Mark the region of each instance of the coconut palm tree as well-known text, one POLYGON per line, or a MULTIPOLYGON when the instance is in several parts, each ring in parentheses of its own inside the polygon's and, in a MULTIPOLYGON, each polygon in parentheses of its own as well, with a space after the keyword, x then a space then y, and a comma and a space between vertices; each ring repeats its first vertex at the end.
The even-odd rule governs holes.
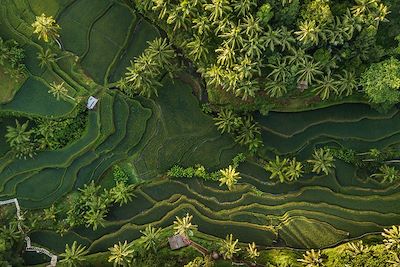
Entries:
POLYGON ((182 28, 183 29, 187 29, 188 22, 189 22, 185 15, 178 9, 180 8, 174 8, 169 14, 167 21, 168 24, 172 24, 174 25, 173 30, 174 32, 182 28))
POLYGON ((289 163, 286 168, 285 176, 287 180, 291 181, 295 181, 299 179, 303 174, 304 172, 302 163, 297 161, 296 160, 294 157, 293 159, 289 161, 289 163))
POLYGON ((49 49, 43 50, 43 49, 38 53, 37 54, 37 59, 39 60, 39 64, 40 68, 44 68, 45 66, 49 67, 51 64, 56 62, 56 54, 54 53, 49 49))
POLYGON ((220 170, 221 177, 219 180, 220 182, 220 186, 225 185, 223 184, 227 185, 228 189, 231 190, 232 190, 237 183, 237 182, 240 178, 241 180, 240 173, 236 171, 236 170, 233 166, 229 165, 228 168, 220 170))
POLYGON ((184 236, 189 237, 193 236, 195 231, 197 230, 198 226, 192 223, 193 216, 187 213, 186 216, 181 218, 177 216, 175 217, 176 219, 173 223, 173 229, 175 230, 174 234, 176 235, 180 235, 184 236))
POLYGON ((105 209, 91 209, 83 215, 86 223, 86 227, 90 227, 91 226, 93 230, 94 231, 98 229, 99 225, 104 226, 105 218, 107 214, 107 210, 105 209))
POLYGON ((302 49, 297 49, 292 47, 289 50, 291 54, 291 55, 284 57, 286 58, 288 63, 293 65, 297 67, 304 63, 307 60, 311 60, 312 58, 310 55, 306 54, 306 52, 302 49))
POLYGON ((241 250, 241 249, 237 247, 238 239, 234 240, 233 241, 233 236, 232 234, 228 234, 223 242, 219 250, 222 255, 224 259, 232 259, 235 254, 241 250))
POLYGON ((225 31, 218 35, 223 39, 224 39, 224 46, 227 47, 227 46, 233 49, 235 49, 243 46, 242 27, 239 25, 235 25, 234 23, 230 23, 229 28, 225 31))
POLYGON ((192 20, 193 26, 191 27, 197 31, 197 36, 207 36, 209 35, 211 31, 211 26, 210 28, 211 22, 207 16, 204 16, 202 15, 197 17, 192 20))
POLYGON ((356 90, 358 85, 357 79, 356 78, 354 72, 350 72, 346 70, 343 70, 342 74, 340 74, 336 75, 336 83, 339 95, 345 94, 343 95, 348 96, 349 96, 353 94, 354 90, 356 90))
POLYGON ((36 16, 36 19, 32 26, 34 29, 34 33, 38 33, 38 40, 42 39, 46 42, 50 42, 48 41, 51 40, 57 41, 58 36, 59 38, 59 33, 60 27, 53 18, 52 16, 48 16, 48 17, 44 14, 40 15, 42 16, 36 16))
POLYGON ((332 92, 336 94, 338 94, 337 83, 335 79, 329 74, 324 76, 322 80, 317 80, 317 86, 312 90, 323 100, 325 100, 329 98, 332 92))
POLYGON ((50 84, 50 88, 48 92, 48 93, 52 94, 57 100, 58 101, 63 97, 70 99, 73 101, 75 101, 76 100, 72 97, 68 95, 68 89, 64 87, 64 82, 59 83, 53 82, 50 84))
POLYGON ((215 51, 218 55, 217 58, 217 62, 219 65, 228 67, 232 66, 235 60, 236 52, 235 54, 235 49, 228 45, 223 45, 223 46, 216 49, 215 51))
POLYGON ((307 161, 312 164, 313 164, 313 168, 312 171, 318 174, 322 172, 326 174, 327 175, 332 172, 333 169, 335 168, 333 155, 331 153, 329 149, 325 149, 322 148, 314 150, 313 157, 313 159, 307 161))
POLYGON ((280 29, 276 30, 272 29, 272 27, 268 25, 268 27, 267 25, 268 30, 262 37, 261 39, 264 44, 265 47, 270 49, 273 53, 275 51, 275 47, 281 45, 282 45, 281 38, 281 31, 280 29))
POLYGON ((215 124, 222 134, 226 132, 231 133, 235 131, 240 125, 240 120, 238 116, 231 110, 227 109, 223 109, 218 113, 218 117, 214 118, 215 122, 215 124))
POLYGON ((239 77, 240 80, 242 81, 247 79, 251 79, 255 73, 257 73, 261 76, 260 64, 259 62, 253 61, 250 57, 246 56, 239 58, 239 63, 234 65, 233 68, 234 72, 236 72, 239 77))
POLYGON ((365 253, 369 251, 369 247, 366 245, 364 245, 362 240, 355 242, 351 242, 347 244, 347 248, 346 250, 351 253, 353 257, 354 257, 361 254, 365 253))
POLYGON ((259 134, 261 133, 260 128, 256 122, 254 122, 254 120, 252 116, 247 116, 247 117, 242 120, 241 119, 241 124, 237 135, 235 139, 235 141, 242 145, 246 145, 250 143, 252 140, 256 139, 259 134))
POLYGON ((297 35, 297 39, 303 43, 304 44, 308 44, 317 45, 319 42, 319 36, 321 31, 315 20, 305 20, 307 21, 302 21, 299 26, 299 31, 293 32, 297 35))
POLYGON ((200 37, 197 35, 195 35, 194 39, 193 39, 185 45, 187 47, 189 51, 189 55, 193 57, 195 61, 198 61, 203 59, 207 59, 207 56, 209 52, 206 46, 207 43, 204 37, 200 37))
POLYGON ((5 225, 4 224, 1 228, 0 226, 0 234, 3 240, 7 240, 11 245, 12 246, 21 239, 22 235, 21 231, 18 228, 17 223, 13 223, 11 222, 8 227, 5 225))
POLYGON ((247 249, 246 247, 247 257, 254 262, 255 261, 258 256, 259 258, 260 253, 258 251, 255 243, 253 241, 250 245, 249 243, 247 249))
POLYGON ((259 89, 258 81, 254 80, 244 80, 238 84, 238 86, 234 93, 235 93, 235 95, 242 98, 242 100, 247 100, 249 97, 254 98, 255 96, 255 94, 259 89))
POLYGON ((321 66, 319 62, 315 62, 307 57, 302 61, 300 62, 299 66, 299 70, 296 74, 297 77, 298 75, 298 81, 306 81, 309 85, 315 80, 317 75, 321 75, 323 72, 320 70, 321 66))
POLYGON ((230 4, 229 0, 211 0, 211 3, 205 3, 203 6, 206 11, 210 12, 210 14, 209 18, 214 22, 216 22, 223 18, 225 14, 232 11, 232 8, 230 4))
POLYGON ((245 54, 245 56, 259 60, 260 59, 262 55, 262 51, 264 51, 264 48, 261 42, 260 43, 260 38, 252 37, 254 38, 252 38, 248 40, 244 40, 243 44, 243 48, 240 51, 240 52, 245 54))
POLYGON ((288 159, 285 158, 281 160, 279 156, 276 156, 274 161, 271 161, 273 160, 267 162, 264 167, 265 170, 271 173, 269 179, 273 179, 278 178, 281 183, 284 183, 287 178, 286 177, 286 173, 287 169, 288 159))
POLYGON ((222 84, 222 80, 224 76, 225 72, 221 66, 217 65, 213 65, 205 71, 204 75, 207 80, 207 83, 208 85, 219 86, 222 84))
POLYGON ((375 10, 378 6, 378 0, 356 0, 356 5, 355 5, 351 8, 352 14, 356 17, 362 16, 366 14, 367 13, 371 13, 374 8, 375 10))
MULTIPOLYGON (((260 25, 260 20, 259 18, 255 18, 250 14, 244 18, 244 23, 239 25, 243 28, 243 30, 247 35, 249 40, 253 38, 258 39, 259 35, 262 33, 262 29, 260 25)), ((251 1, 253 0, 249 0, 247 1, 251 1)))
POLYGON ((381 2, 377 8, 376 13, 374 20, 378 22, 377 23, 382 22, 386 22, 390 21, 386 18, 391 12, 387 6, 382 3, 381 2))
POLYGON ((291 73, 288 65, 285 59, 284 59, 280 57, 279 58, 275 58, 272 63, 268 64, 267 66, 271 68, 273 70, 269 73, 268 77, 272 77, 272 79, 276 82, 281 82, 285 83, 286 81, 290 79, 291 73))
POLYGON ((43 210, 43 219, 46 220, 56 221, 56 216, 59 211, 56 208, 54 204, 52 204, 52 206, 43 210))
POLYGON ((25 144, 29 142, 30 142, 33 131, 32 130, 28 130, 29 122, 30 121, 26 121, 23 125, 17 120, 15 120, 16 126, 17 127, 7 126, 7 132, 5 136, 7 143, 11 146, 19 144, 25 144))
POLYGON ((175 52, 172 47, 165 38, 157 38, 153 40, 146 43, 149 45, 145 52, 153 59, 156 66, 161 66, 171 65, 171 61, 175 56, 175 52))
POLYGON ((304 253, 303 255, 303 259, 299 259, 297 260, 303 264, 303 266, 310 267, 320 267, 324 266, 323 264, 323 260, 321 256, 321 252, 320 250, 316 251, 313 249, 310 250, 312 251, 306 251, 305 255, 304 253))
POLYGON ((280 37, 280 45, 282 49, 282 52, 286 50, 291 50, 293 46, 293 45, 296 41, 296 39, 292 36, 293 31, 289 30, 284 26, 281 26, 280 31, 279 29, 280 37))
POLYGON ((168 0, 153 0, 153 5, 152 10, 160 12, 158 13, 158 18, 161 19, 163 19, 167 14, 170 8, 170 1, 168 0))
POLYGON ((121 206, 130 202, 135 195, 134 195, 133 191, 135 187, 134 185, 128 185, 125 183, 121 181, 117 181, 116 185, 112 188, 109 190, 112 200, 113 198, 114 203, 118 203, 121 206))
POLYGON ((283 82, 271 80, 267 80, 265 84, 265 88, 267 92, 268 96, 272 97, 273 98, 279 98, 283 96, 287 93, 287 87, 285 83, 283 82))
POLYGON ((146 226, 145 230, 141 230, 142 236, 140 237, 140 241, 144 246, 145 250, 151 250, 156 253, 157 247, 159 245, 160 241, 161 228, 156 228, 151 225, 147 225, 149 226, 146 226))
POLYGON ((84 257, 88 252, 85 246, 78 245, 76 241, 74 241, 71 247, 67 244, 66 243, 65 252, 59 255, 64 258, 60 261, 66 264, 67 266, 72 267, 77 266, 81 266, 82 262, 86 260, 84 257))
POLYGON ((238 13, 239 16, 244 16, 248 14, 252 8, 257 6, 257 1, 255 0, 235 0, 233 4, 234 10, 234 11, 238 13))
POLYGON ((118 242, 118 244, 114 244, 114 246, 108 249, 110 251, 110 255, 108 259, 108 262, 113 262, 113 266, 131 266, 132 263, 134 259, 133 260, 134 252, 133 243, 128 243, 125 239, 124 243, 118 242))
POLYGON ((383 240, 384 246, 385 244, 386 249, 391 250, 396 250, 400 249, 400 226, 392 226, 392 228, 388 229, 384 229, 384 231, 382 234, 382 235, 385 239, 383 240))
POLYGON ((379 169, 380 173, 374 174, 370 177, 381 179, 381 183, 392 183, 395 181, 399 180, 400 176, 400 171, 395 168, 396 167, 391 167, 386 165, 382 165, 379 169))

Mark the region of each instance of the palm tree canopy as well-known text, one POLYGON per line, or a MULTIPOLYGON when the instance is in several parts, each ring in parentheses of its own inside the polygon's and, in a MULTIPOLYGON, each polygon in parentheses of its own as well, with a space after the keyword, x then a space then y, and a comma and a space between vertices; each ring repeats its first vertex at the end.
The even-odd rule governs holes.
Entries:
POLYGON ((329 150, 327 149, 320 148, 320 149, 315 150, 313 154, 313 159, 307 161, 312 164, 313 164, 313 169, 312 171, 318 174, 322 172, 326 174, 327 175, 332 172, 335 166, 334 164, 334 160, 333 156, 329 150))
POLYGON ((133 254, 135 250, 133 248, 133 243, 128 243, 125 239, 124 243, 118 242, 118 244, 114 244, 114 246, 110 248, 109 247, 110 255, 108 259, 108 262, 113 262, 114 266, 128 266, 132 263, 133 259, 133 254))
POLYGON ((175 234, 183 235, 184 236, 189 237, 194 235, 194 231, 198 230, 197 229, 197 225, 193 224, 192 223, 193 216, 187 213, 185 217, 181 218, 177 216, 176 215, 176 219, 173 223, 174 225, 173 229, 175 230, 175 234))
POLYGON ((220 180, 219 178, 220 184, 220 186, 226 184, 229 190, 232 190, 237 183, 237 182, 240 178, 241 180, 240 173, 236 171, 236 170, 233 166, 229 165, 228 168, 220 170, 221 176, 220 180))
POLYGON ((49 39, 54 39, 58 37, 59 37, 58 31, 60 30, 60 27, 53 18, 52 16, 48 16, 48 17, 44 14, 40 15, 42 16, 36 16, 36 19, 32 26, 34 29, 34 33, 37 33, 39 39, 43 39, 45 42, 49 42, 49 39))
POLYGON ((85 246, 78 245, 78 244, 75 240, 72 245, 73 246, 69 246, 69 244, 66 244, 65 252, 59 255, 65 259, 61 261, 67 264, 67 266, 73 267, 76 266, 80 266, 83 260, 84 262, 84 257, 88 252, 85 246))
POLYGON ((233 239, 233 235, 231 234, 229 235, 227 235, 220 248, 220 252, 223 256, 224 259, 232 259, 235 254, 241 250, 241 249, 237 247, 238 239, 234 240, 233 239))

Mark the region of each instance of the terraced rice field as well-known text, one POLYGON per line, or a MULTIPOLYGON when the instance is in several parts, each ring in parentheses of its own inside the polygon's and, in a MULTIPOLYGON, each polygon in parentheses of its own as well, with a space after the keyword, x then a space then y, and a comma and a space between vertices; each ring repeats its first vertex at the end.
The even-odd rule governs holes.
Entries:
MULTIPOLYGON (((7 154, 0 154, 0 200, 17 196, 24 209, 46 208, 73 190, 92 180, 98 181, 109 168, 120 161, 126 160, 133 164, 138 177, 152 182, 140 187, 133 202, 112 209, 105 227, 93 232, 85 228, 77 228, 62 237, 53 232, 34 232, 31 240, 60 254, 71 240, 76 240, 90 248, 90 252, 104 251, 118 240, 135 239, 146 225, 165 226, 170 225, 175 216, 188 212, 194 215, 194 221, 202 232, 221 237, 231 232, 243 242, 253 242, 265 246, 285 246, 297 248, 324 247, 382 229, 400 221, 399 185, 387 187, 359 175, 354 167, 337 160, 337 171, 329 176, 309 177, 292 184, 274 184, 257 161, 249 160, 240 166, 241 178, 237 191, 229 192, 214 183, 193 179, 169 180, 161 175, 174 164, 190 166, 200 162, 212 171, 224 166, 241 150, 229 136, 221 136, 214 127, 212 118, 202 113, 190 87, 179 80, 164 79, 157 99, 127 98, 104 87, 119 79, 132 58, 140 54, 146 46, 146 42, 160 35, 156 28, 121 2, 104 0, 72 0, 58 1, 58 5, 30 0, 1 0, 8 3, 0 6, 0 31, 3 36, 16 39, 23 44, 27 52, 26 63, 30 77, 11 103, 1 107, 0 111, 11 110, 19 114, 60 117, 67 116, 75 108, 71 103, 52 100, 45 90, 52 81, 64 81, 69 87, 71 94, 99 92, 100 104, 89 115, 88 124, 83 137, 60 151, 39 153, 34 160, 11 160, 7 154), (31 24, 35 15, 48 10, 56 16, 62 28, 61 36, 64 47, 81 58, 76 66, 70 59, 59 60, 48 69, 39 69, 36 55, 43 45, 32 34, 31 24), (49 106, 26 104, 26 99, 34 97, 49 106), (91 77, 95 82, 87 83, 81 77, 91 77), (91 12, 83 14, 80 10, 89 8, 91 12), (87 76, 79 72, 81 66, 87 76)), ((326 145, 344 146, 363 151, 373 148, 382 148, 400 143, 400 114, 398 110, 392 110, 386 114, 380 114, 363 104, 343 104, 319 110, 296 113, 271 112, 267 117, 256 117, 262 126, 262 135, 265 144, 264 155, 291 154, 302 160, 309 158, 314 148, 326 145)), ((9 119, 0 122, 2 128, 9 119)))

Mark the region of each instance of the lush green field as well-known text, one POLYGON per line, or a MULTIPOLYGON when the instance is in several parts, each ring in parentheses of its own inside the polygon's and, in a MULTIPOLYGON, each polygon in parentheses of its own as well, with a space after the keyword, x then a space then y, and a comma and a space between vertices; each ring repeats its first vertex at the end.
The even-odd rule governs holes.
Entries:
MULTIPOLYGON (((25 63, 30 76, 17 92, 13 101, 0 107, 0 114, 11 113, 51 117, 67 117, 76 106, 66 101, 56 101, 47 91, 51 81, 65 81, 71 93, 83 92, 87 95, 99 91, 100 104, 89 115, 88 125, 82 137, 61 150, 40 152, 33 160, 11 160, 5 141, 0 137, 0 200, 17 197, 24 209, 36 209, 48 207, 71 192, 92 180, 99 181, 112 166, 121 161, 131 163, 139 177, 150 182, 140 186, 133 201, 121 207, 114 207, 110 212, 105 227, 95 231, 82 227, 74 229, 62 237, 54 232, 40 231, 32 233, 32 241, 59 254, 72 239, 89 247, 91 253, 102 252, 119 240, 131 240, 140 236, 140 232, 146 225, 169 226, 177 215, 191 213, 201 232, 224 238, 226 234, 232 233, 243 242, 254 242, 263 246, 281 246, 297 248, 320 248, 334 245, 345 240, 381 230, 400 221, 400 192, 397 185, 386 186, 359 175, 354 167, 338 160, 336 173, 328 176, 308 177, 291 184, 275 184, 268 179, 268 175, 259 162, 249 159, 239 168, 242 178, 236 191, 228 191, 214 183, 195 179, 169 180, 162 175, 173 165, 193 166, 198 163, 213 171, 228 165, 232 158, 243 150, 227 135, 220 135, 210 116, 203 114, 190 86, 178 79, 163 78, 158 98, 148 99, 137 97, 132 99, 102 87, 121 78, 130 61, 144 50, 146 42, 160 36, 159 30, 120 1, 98 0, 43 1, 35 0, 4 0, 0 8, 0 35, 18 40, 26 48, 27 57, 25 63), (31 24, 35 15, 42 12, 56 16, 62 28, 61 37, 64 48, 80 57, 78 64, 91 79, 91 85, 86 83, 68 59, 58 61, 48 69, 40 69, 35 54, 45 45, 33 36, 31 24)), ((294 113, 272 112, 266 117, 259 115, 255 118, 262 125, 263 154, 291 154, 302 160, 309 158, 314 148, 328 145, 348 147, 363 151, 373 148, 383 148, 400 143, 400 112, 394 109, 385 114, 378 113, 365 104, 342 104, 318 110, 294 113)), ((4 135, 6 126, 12 119, 8 117, 0 121, 0 135, 4 135)), ((32 256, 30 262, 42 262, 43 258, 32 256)))

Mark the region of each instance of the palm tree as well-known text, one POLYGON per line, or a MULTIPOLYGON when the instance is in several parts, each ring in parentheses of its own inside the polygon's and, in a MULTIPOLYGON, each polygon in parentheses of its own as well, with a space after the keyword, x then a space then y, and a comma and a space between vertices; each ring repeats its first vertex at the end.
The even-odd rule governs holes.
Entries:
POLYGON ((181 235, 183 236, 190 237, 194 235, 194 231, 198 230, 197 229, 197 225, 191 223, 193 216, 187 213, 185 217, 181 218, 177 216, 175 218, 177 219, 173 222, 174 226, 173 229, 175 230, 174 234, 177 235, 181 235))
POLYGON ((334 159, 329 149, 325 149, 322 148, 314 150, 313 157, 313 159, 307 161, 312 164, 313 164, 313 167, 312 171, 318 174, 322 172, 326 174, 327 175, 332 172, 332 171, 335 167, 334 163, 334 159))
POLYGON ((158 18, 161 19, 162 19, 166 16, 170 6, 170 1, 168 0, 153 0, 154 7, 153 5, 152 10, 160 12, 159 13, 158 18))
POLYGON ((204 38, 202 38, 197 35, 194 36, 196 37, 186 44, 186 46, 189 51, 189 55, 193 57, 195 61, 201 60, 203 59, 207 59, 207 56, 209 52, 207 48, 206 47, 206 43, 207 43, 204 38))
POLYGON ((207 84, 209 85, 220 86, 222 83, 222 79, 224 76, 225 72, 221 66, 217 65, 212 65, 211 67, 207 69, 204 75, 207 80, 207 84))
POLYGON ((235 91, 235 95, 237 96, 241 96, 242 100, 247 100, 249 97, 254 98, 255 96, 256 91, 260 90, 259 89, 258 81, 254 80, 246 80, 241 82, 240 82, 236 90, 235 91))
POLYGON ((32 26, 34 29, 34 33, 38 33, 38 40, 42 39, 46 42, 49 42, 49 40, 53 40, 57 41, 57 39, 59 36, 58 30, 59 32, 60 28, 60 27, 53 18, 52 16, 47 17, 44 13, 40 16, 36 16, 36 19, 32 26))
POLYGON ((210 12, 210 20, 213 20, 211 21, 216 22, 223 18, 225 13, 230 12, 232 11, 232 7, 230 5, 229 0, 211 0, 211 3, 207 3, 203 5, 203 6, 205 10, 210 12))
POLYGON ((240 51, 241 53, 245 53, 245 57, 246 56, 250 58, 254 58, 258 60, 260 59, 262 55, 262 50, 263 52, 264 48, 261 42, 260 43, 260 38, 253 37, 248 40, 244 40, 243 47, 240 51))
POLYGON ((285 176, 289 181, 293 181, 297 180, 302 176, 304 172, 302 163, 295 160, 297 159, 294 158, 288 162, 290 163, 288 164, 286 169, 285 176))
POLYGON ((151 250, 156 253, 157 247, 159 245, 160 241, 161 228, 156 228, 151 225, 147 225, 149 226, 146 226, 145 230, 141 231, 142 235, 140 238, 141 243, 144 245, 145 250, 151 250))
POLYGON ((296 40, 293 36, 292 33, 293 33, 292 31, 287 29, 285 26, 281 26, 280 31, 279 29, 280 37, 280 45, 282 48, 282 52, 286 50, 288 50, 292 49, 293 44, 297 41, 296 40))
POLYGON ((227 109, 223 109, 218 113, 218 117, 214 118, 216 127, 221 131, 222 135, 224 132, 231 133, 236 130, 239 126, 240 124, 240 120, 238 116, 231 110, 227 109))
POLYGON ((388 229, 384 229, 384 231, 382 234, 382 235, 385 239, 383 240, 384 246, 385 244, 386 249, 391 250, 396 250, 400 249, 400 226, 392 226, 392 228, 388 229))
POLYGON ((209 35, 211 30, 210 25, 211 23, 208 17, 206 16, 201 15, 193 19, 192 24, 193 22, 193 26, 191 27, 197 31, 197 35, 195 36, 207 36, 209 35))
POLYGON ((8 227, 4 225, 1 227, 0 228, 0 235, 1 235, 3 240, 7 240, 11 245, 12 246, 18 241, 21 239, 22 235, 21 231, 18 228, 17 223, 13 223, 11 222, 8 227))
POLYGON ((268 96, 272 97, 273 98, 278 98, 284 96, 287 92, 287 87, 285 83, 283 82, 276 81, 272 80, 267 80, 266 85, 265 83, 265 88, 267 91, 268 96))
POLYGON ((238 131, 238 133, 235 139, 235 141, 242 145, 246 145, 250 143, 253 140, 261 133, 260 128, 256 122, 254 122, 254 120, 252 116, 247 116, 245 119, 241 120, 241 125, 238 131))
POLYGON ((317 80, 317 86, 312 90, 323 100, 329 99, 331 92, 335 92, 333 93, 338 94, 337 84, 336 80, 329 74, 325 76, 324 76, 322 80, 317 80))
POLYGON ((392 259, 387 261, 387 263, 392 264, 389 266, 394 267, 399 267, 400 265, 400 258, 398 254, 398 253, 391 251, 390 252, 392 255, 393 256, 392 259))
POLYGON ((320 267, 324 266, 323 264, 323 260, 321 256, 321 252, 320 250, 316 251, 313 249, 310 250, 312 251, 306 251, 305 255, 304 253, 303 255, 303 259, 298 259, 298 261, 302 263, 304 266, 309 267, 320 267))
POLYGON ((310 55, 306 54, 306 52, 302 49, 290 48, 289 50, 291 53, 291 55, 287 56, 288 62, 290 64, 292 64, 297 67, 304 63, 307 60, 311 60, 312 58, 310 55))
POLYGON ((269 178, 272 179, 278 178, 281 183, 284 183, 286 179, 286 173, 288 161, 289 160, 285 158, 281 160, 279 156, 276 156, 274 161, 269 161, 265 164, 264 169, 272 174, 270 176, 269 178))
POLYGON ((231 234, 229 235, 227 235, 221 246, 219 251, 223 256, 224 259, 232 259, 235 254, 241 250, 240 248, 237 248, 238 239, 234 240, 233 239, 233 235, 231 234))
POLYGON ((216 49, 215 52, 218 53, 217 59, 217 63, 221 65, 222 66, 231 67, 235 59, 235 49, 228 45, 223 45, 223 46, 216 49))
POLYGON ((336 75, 337 80, 336 82, 338 90, 339 95, 346 94, 344 95, 348 96, 352 95, 355 89, 357 88, 358 84, 357 80, 355 76, 354 72, 350 72, 346 70, 343 70, 343 74, 341 75, 336 75))
POLYGON ((371 177, 383 179, 381 181, 381 183, 385 183, 385 182, 389 183, 393 183, 395 181, 399 180, 400 176, 400 171, 398 171, 395 167, 391 167, 386 165, 384 165, 379 168, 380 173, 374 174, 371 177))
POLYGON ((234 72, 236 73, 241 81, 248 79, 251 79, 255 73, 257 73, 261 76, 260 63, 253 61, 250 57, 246 56, 239 58, 240 63, 234 65, 233 68, 234 72))
POLYGON ((321 30, 320 29, 315 20, 308 20, 301 22, 299 26, 299 31, 294 32, 297 35, 297 39, 303 43, 304 44, 312 44, 317 45, 319 41, 319 35, 321 30))
POLYGON ((81 266, 82 262, 85 260, 84 257, 88 252, 85 246, 78 245, 76 241, 74 241, 71 247, 67 244, 66 243, 65 252, 59 255, 64 258, 60 261, 63 262, 68 266, 71 267, 77 266, 81 266))
POLYGON ((165 38, 157 38, 153 40, 146 43, 149 45, 145 52, 154 60, 156 66, 160 66, 171 65, 171 61, 175 56, 175 52, 172 47, 165 38))
POLYGON ((43 210, 43 219, 46 220, 56 221, 56 216, 59 211, 56 208, 54 204, 52 204, 52 206, 43 210))
POLYGON ((76 100, 72 97, 68 95, 68 88, 67 90, 64 86, 64 82, 59 83, 53 82, 50 84, 50 88, 48 92, 48 93, 52 94, 57 100, 58 102, 62 96, 70 99, 73 101, 75 101, 76 100))
POLYGON ((286 60, 279 57, 280 58, 275 58, 272 63, 268 64, 267 66, 271 68, 273 70, 269 73, 268 77, 272 77, 272 79, 276 82, 282 82, 284 83, 290 78, 291 74, 290 70, 286 61, 286 60))
POLYGON ((43 49, 38 53, 37 54, 37 58, 40 62, 39 63, 40 68, 44 68, 45 66, 49 67, 51 64, 56 62, 56 54, 54 53, 49 49, 43 50, 43 49))
POLYGON ((187 29, 188 20, 185 15, 180 12, 179 8, 174 8, 170 13, 167 19, 167 23, 169 24, 173 24, 174 25, 173 30, 174 32, 182 28, 185 29, 187 29))
POLYGON ((32 130, 28 130, 29 122, 30 121, 26 121, 22 126, 19 121, 15 119, 16 127, 8 126, 7 127, 7 132, 5 136, 7 143, 11 146, 19 144, 25 144, 31 141, 31 135, 33 132, 32 130))
POLYGON ((233 49, 244 46, 243 45, 242 28, 242 27, 233 23, 231 23, 228 29, 218 36, 221 37, 223 40, 224 38, 224 45, 225 47, 228 46, 232 48, 233 49))
POLYGON ((132 264, 133 260, 134 252, 133 243, 128 243, 125 239, 124 243, 118 242, 118 244, 114 244, 114 246, 108 249, 110 251, 110 255, 108 259, 108 262, 113 262, 113 266, 129 266, 132 264))
POLYGON ((271 26, 267 25, 268 30, 262 37, 262 41, 264 44, 264 46, 268 48, 273 52, 275 51, 275 47, 279 45, 282 45, 281 38, 281 30, 273 30, 271 26))
POLYGON ((92 226, 93 231, 98 230, 96 229, 100 226, 98 225, 104 226, 105 219, 104 218, 106 217, 107 211, 106 209, 100 209, 94 210, 96 209, 91 209, 83 215, 86 223, 86 227, 88 227, 92 226))
POLYGON ((367 13, 371 13, 373 9, 378 7, 378 0, 356 0, 356 5, 351 8, 351 10, 354 16, 357 17, 365 15, 367 13))
POLYGON ((321 69, 320 71, 321 66, 319 62, 315 62, 307 57, 297 66, 301 69, 295 74, 298 76, 298 82, 300 81, 304 81, 308 83, 309 85, 315 80, 315 76, 323 74, 322 73, 321 69))
POLYGON ((121 206, 130 202, 135 195, 134 195, 133 191, 135 187, 134 185, 128 185, 125 183, 121 181, 117 181, 116 185, 112 188, 110 189, 110 193, 112 200, 113 198, 114 203, 118 203, 121 206))
MULTIPOLYGON (((262 32, 262 29, 260 25, 260 19, 258 18, 254 18, 252 14, 248 14, 244 19, 244 22, 241 26, 248 37, 248 39, 253 39, 254 37, 257 41, 259 36, 262 32)), ((249 0, 247 1, 251 1, 253 0, 249 0)))
POLYGON ((392 12, 390 11, 389 10, 387 6, 386 6, 382 3, 380 3, 377 9, 376 14, 374 20, 378 22, 387 22, 389 21, 386 17, 392 12))
POLYGON ((233 2, 234 11, 238 13, 239 16, 244 16, 249 13, 252 8, 257 6, 257 1, 253 0, 237 0, 233 2))
POLYGON ((229 165, 228 168, 220 170, 221 178, 219 179, 220 183, 220 186, 226 184, 228 188, 228 190, 232 190, 237 183, 238 180, 241 179, 240 174, 239 172, 236 172, 236 170, 233 166, 229 165))
POLYGON ((351 242, 347 244, 347 251, 349 251, 352 255, 354 257, 361 254, 365 253, 369 251, 369 247, 366 245, 364 245, 362 240, 355 242, 351 242))
POLYGON ((258 256, 259 258, 260 253, 258 251, 255 243, 253 241, 250 245, 249 243, 247 249, 246 247, 247 257, 250 259, 254 262, 255 261, 258 256))

